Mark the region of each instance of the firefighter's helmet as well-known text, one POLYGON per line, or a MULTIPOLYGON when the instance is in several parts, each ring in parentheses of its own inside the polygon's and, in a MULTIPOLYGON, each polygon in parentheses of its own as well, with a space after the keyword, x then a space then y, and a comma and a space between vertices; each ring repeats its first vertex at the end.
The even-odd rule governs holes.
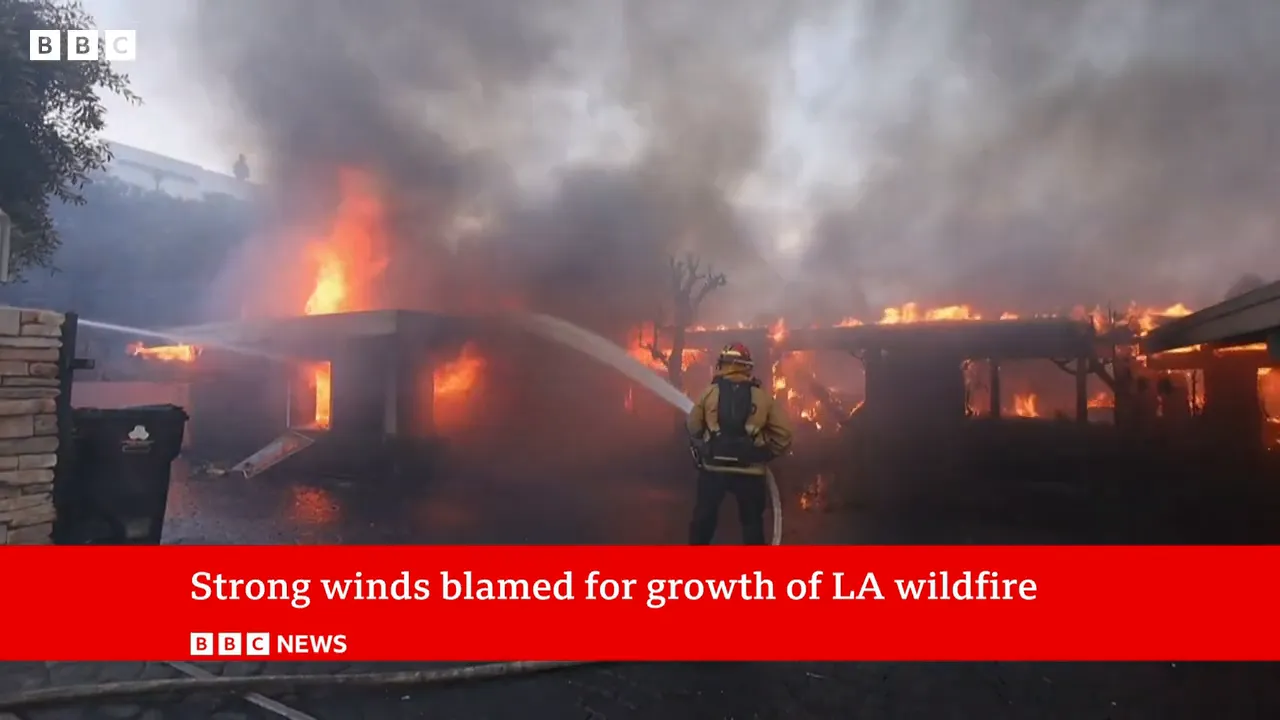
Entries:
POLYGON ((727 345, 721 350, 718 360, 719 365, 736 364, 743 365, 749 367, 753 367, 754 363, 750 351, 744 344, 734 342, 727 345))

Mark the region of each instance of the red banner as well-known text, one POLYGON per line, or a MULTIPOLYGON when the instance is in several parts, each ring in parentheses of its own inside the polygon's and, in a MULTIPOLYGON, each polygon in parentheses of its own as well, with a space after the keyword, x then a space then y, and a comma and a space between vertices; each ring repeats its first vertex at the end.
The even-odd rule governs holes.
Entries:
POLYGON ((308 659, 327 660, 1280 660, 1280 622, 1275 622, 1280 548, 1272 547, 603 547, 247 547, 183 547, 130 548, 0 547, 0 616, 13 618, 0 638, 0 660, 308 659))

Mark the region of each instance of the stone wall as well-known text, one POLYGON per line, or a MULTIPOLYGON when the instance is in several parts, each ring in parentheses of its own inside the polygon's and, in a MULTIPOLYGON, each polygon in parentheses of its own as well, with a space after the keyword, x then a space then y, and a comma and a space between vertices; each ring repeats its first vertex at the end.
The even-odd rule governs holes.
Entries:
POLYGON ((52 491, 59 439, 55 403, 60 391, 58 360, 64 315, 53 312, 0 307, 0 544, 49 544, 55 514, 52 491))

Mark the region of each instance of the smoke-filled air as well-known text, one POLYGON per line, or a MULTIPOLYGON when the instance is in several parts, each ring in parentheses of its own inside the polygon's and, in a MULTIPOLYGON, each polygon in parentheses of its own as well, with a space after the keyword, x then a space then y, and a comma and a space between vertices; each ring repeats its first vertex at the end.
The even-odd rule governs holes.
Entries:
POLYGON ((1243 271, 1274 273, 1280 109, 1280 8, 1262 0, 1032 3, 998 0, 965 3, 742 0, 383 2, 201 2, 190 52, 208 86, 226 94, 228 122, 254 134, 279 212, 267 242, 254 243, 218 288, 243 304, 246 286, 271 290, 248 304, 264 310, 296 312, 312 291, 313 269, 343 256, 348 294, 332 310, 372 307, 490 308, 494 302, 533 306, 602 328, 650 318, 666 280, 666 255, 692 250, 729 274, 730 284, 707 303, 711 319, 735 323, 769 312, 820 322, 912 301, 930 305, 970 304, 988 311, 1050 312, 1074 305, 1215 301, 1243 271), (281 266, 300 271, 289 293, 279 280, 281 266), (305 247, 312 269, 295 261, 305 247))

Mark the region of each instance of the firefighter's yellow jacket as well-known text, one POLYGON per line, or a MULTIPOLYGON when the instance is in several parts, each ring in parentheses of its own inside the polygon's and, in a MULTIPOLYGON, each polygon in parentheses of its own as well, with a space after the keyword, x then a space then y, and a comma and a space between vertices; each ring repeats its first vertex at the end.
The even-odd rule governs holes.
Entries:
MULTIPOLYGON (((782 407, 777 404, 769 393, 758 387, 752 387, 752 395, 754 410, 747 424, 748 431, 753 437, 758 447, 767 447, 776 458, 790 451, 793 438, 793 431, 782 407)), ((687 418, 687 429, 694 439, 708 439, 712 433, 719 430, 718 410, 719 406, 719 388, 714 382, 697 398, 687 418)), ((759 475, 765 474, 765 463, 761 463, 746 467, 725 467, 708 464, 705 469, 720 472, 759 475)), ((752 382, 751 374, 747 368, 730 367, 719 375, 726 379, 738 382, 752 382)))

